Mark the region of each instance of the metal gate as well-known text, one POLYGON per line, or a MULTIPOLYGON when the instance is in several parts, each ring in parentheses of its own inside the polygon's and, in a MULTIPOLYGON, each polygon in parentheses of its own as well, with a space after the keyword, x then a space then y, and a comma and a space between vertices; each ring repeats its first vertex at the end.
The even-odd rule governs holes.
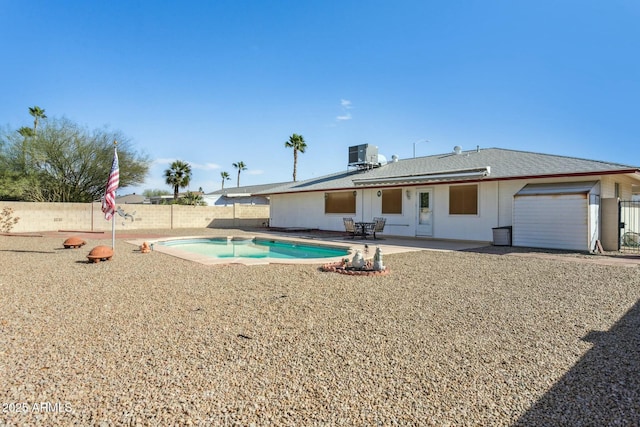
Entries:
POLYGON ((625 252, 640 253, 640 201, 619 201, 619 244, 620 251, 625 252))

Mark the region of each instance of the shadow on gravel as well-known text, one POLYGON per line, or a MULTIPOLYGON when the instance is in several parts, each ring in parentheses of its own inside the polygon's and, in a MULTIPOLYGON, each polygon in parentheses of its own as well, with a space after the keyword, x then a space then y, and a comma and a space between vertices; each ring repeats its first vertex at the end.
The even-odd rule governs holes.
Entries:
POLYGON ((640 299, 609 331, 592 331, 582 339, 593 344, 593 348, 586 353, 549 391, 528 410, 513 426, 635 426, 640 424, 640 345, 640 299))
POLYGON ((40 251, 26 250, 6 249, 4 250, 0 250, 1 252, 5 252, 24 253, 29 253, 48 254, 53 254, 56 252, 54 251, 40 251))
POLYGON ((468 252, 499 255, 505 255, 517 253, 535 253, 540 254, 563 255, 591 255, 587 252, 562 250, 522 247, 506 246, 500 246, 488 245, 476 248, 463 249, 462 252, 468 252))
POLYGON ((600 258, 611 258, 631 260, 631 261, 640 260, 640 255, 630 254, 615 251, 596 254, 590 253, 586 251, 579 251, 552 249, 521 247, 488 245, 483 247, 464 249, 460 251, 465 252, 500 255, 505 255, 522 253, 531 254, 556 255, 562 255, 595 259, 600 258))

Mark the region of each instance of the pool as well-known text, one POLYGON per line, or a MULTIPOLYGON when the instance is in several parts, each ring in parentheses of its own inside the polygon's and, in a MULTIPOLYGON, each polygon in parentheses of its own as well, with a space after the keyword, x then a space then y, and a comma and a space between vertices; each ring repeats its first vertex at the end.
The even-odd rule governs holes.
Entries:
POLYGON ((159 251, 186 258, 192 259, 192 257, 180 256, 181 251, 195 256, 193 260, 200 261, 204 259, 225 260, 231 261, 236 259, 259 260, 269 261, 278 260, 284 261, 289 260, 312 260, 317 259, 324 263, 327 259, 344 257, 350 254, 349 248, 345 247, 331 246, 302 242, 253 237, 225 237, 221 238, 193 238, 159 241, 154 243, 154 249, 159 251))

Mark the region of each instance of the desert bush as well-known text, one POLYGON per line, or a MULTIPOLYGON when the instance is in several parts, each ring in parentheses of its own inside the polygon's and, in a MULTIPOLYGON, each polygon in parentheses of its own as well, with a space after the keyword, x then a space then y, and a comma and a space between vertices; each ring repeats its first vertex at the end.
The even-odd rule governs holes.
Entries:
POLYGON ((4 207, 0 213, 0 232, 6 233, 10 232, 14 225, 17 224, 20 218, 13 216, 14 212, 13 208, 8 207, 4 207))

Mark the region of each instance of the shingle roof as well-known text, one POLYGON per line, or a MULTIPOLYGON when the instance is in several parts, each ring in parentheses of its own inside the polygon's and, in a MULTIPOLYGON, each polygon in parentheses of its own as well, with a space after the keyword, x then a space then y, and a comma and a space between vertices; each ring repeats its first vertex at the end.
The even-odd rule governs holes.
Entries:
POLYGON ((228 193, 239 194, 255 194, 267 191, 273 188, 282 186, 289 183, 287 182, 281 182, 279 183, 274 183, 257 185, 247 186, 233 187, 229 187, 219 190, 212 192, 206 194, 208 195, 223 195, 228 193))
POLYGON ((385 179, 393 179, 394 183, 408 182, 432 182, 446 180, 448 175, 451 180, 462 174, 469 176, 464 179, 480 179, 479 173, 489 168, 484 179, 511 179, 519 177, 524 178, 546 176, 557 176, 602 173, 640 172, 640 167, 587 159, 497 148, 488 148, 476 150, 463 151, 459 154, 450 153, 400 160, 369 170, 362 171, 354 170, 344 171, 303 181, 286 183, 261 192, 263 194, 269 194, 351 188, 356 187, 385 185, 385 179), (437 179, 429 179, 427 175, 437 175, 437 179), (472 171, 477 171, 478 175, 474 177, 472 171))

